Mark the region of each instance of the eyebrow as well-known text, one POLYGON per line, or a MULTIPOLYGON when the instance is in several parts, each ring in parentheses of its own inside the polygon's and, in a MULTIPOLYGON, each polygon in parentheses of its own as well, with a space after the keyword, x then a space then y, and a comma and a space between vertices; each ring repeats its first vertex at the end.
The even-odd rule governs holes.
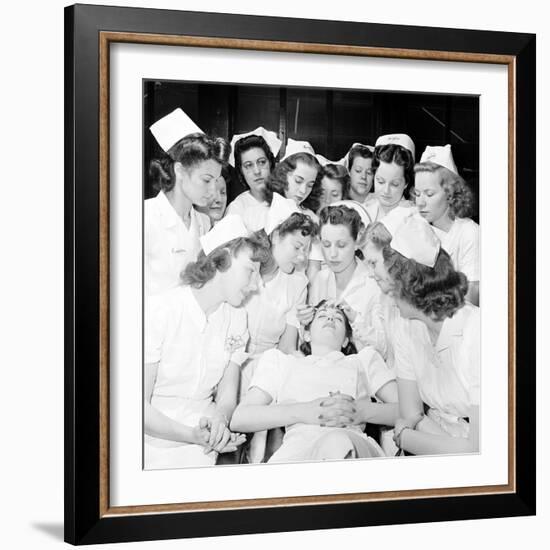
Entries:
POLYGON ((327 312, 329 309, 340 315, 340 317, 341 317, 343 321, 345 317, 343 313, 339 308, 329 307, 327 307, 324 303, 322 306, 314 307, 314 310, 316 313, 327 312))

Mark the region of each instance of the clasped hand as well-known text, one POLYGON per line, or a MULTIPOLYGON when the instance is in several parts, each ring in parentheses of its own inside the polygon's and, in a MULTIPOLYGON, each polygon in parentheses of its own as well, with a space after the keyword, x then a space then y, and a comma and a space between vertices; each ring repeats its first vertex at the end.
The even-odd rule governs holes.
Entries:
POLYGON ((205 454, 213 450, 219 453, 227 453, 235 451, 246 439, 245 435, 235 432, 231 432, 228 428, 227 420, 222 416, 215 416, 211 417, 201 417, 198 425, 195 429, 198 443, 205 447, 205 454))
POLYGON ((307 405, 305 422, 309 424, 315 424, 326 427, 347 427, 360 423, 355 399, 349 395, 343 394, 339 392, 330 392, 328 396, 311 401, 307 405))

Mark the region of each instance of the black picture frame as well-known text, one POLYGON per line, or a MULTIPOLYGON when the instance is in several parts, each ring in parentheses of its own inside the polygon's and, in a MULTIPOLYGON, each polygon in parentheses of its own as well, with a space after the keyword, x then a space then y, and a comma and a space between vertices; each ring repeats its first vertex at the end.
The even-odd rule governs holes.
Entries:
POLYGON ((521 183, 535 181, 536 114, 535 109, 536 37, 531 34, 268 17, 84 5, 76 5, 65 8, 65 486, 65 541, 74 544, 88 544, 377 525, 535 515, 535 433, 535 241, 535 189, 521 183), (108 312, 100 293, 109 276, 102 269, 108 256, 108 230, 99 222, 105 203, 100 190, 102 139, 100 98, 101 35, 102 31, 164 36, 180 35, 261 42, 281 42, 304 46, 321 44, 400 51, 412 57, 423 58, 438 51, 450 59, 465 54, 501 56, 513 74, 512 142, 510 178, 513 182, 511 232, 514 244, 509 261, 513 263, 510 303, 514 313, 515 360, 511 385, 511 421, 515 443, 511 458, 515 467, 508 491, 495 494, 423 497, 325 504, 273 506, 160 513, 118 513, 105 506, 105 495, 101 495, 102 469, 108 449, 101 441, 101 415, 107 396, 99 365, 108 361, 108 334, 101 320, 108 312))

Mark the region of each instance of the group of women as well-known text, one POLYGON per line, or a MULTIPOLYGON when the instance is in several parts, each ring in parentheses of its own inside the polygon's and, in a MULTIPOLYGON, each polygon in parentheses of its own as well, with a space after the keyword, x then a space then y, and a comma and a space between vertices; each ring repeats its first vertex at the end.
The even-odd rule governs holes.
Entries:
POLYGON ((288 140, 282 155, 278 135, 262 128, 234 137, 231 142, 205 135, 179 108, 150 127, 165 156, 151 161, 150 176, 160 192, 144 206, 144 433, 144 460, 146 469, 176 468, 228 462, 284 462, 478 451, 480 382, 479 227, 472 219, 473 195, 454 164, 450 147, 428 147, 416 165, 414 142, 405 133, 380 136, 373 146, 354 143, 344 158, 334 163, 315 153, 310 143, 288 140), (235 172, 246 190, 227 206, 227 189, 235 172))

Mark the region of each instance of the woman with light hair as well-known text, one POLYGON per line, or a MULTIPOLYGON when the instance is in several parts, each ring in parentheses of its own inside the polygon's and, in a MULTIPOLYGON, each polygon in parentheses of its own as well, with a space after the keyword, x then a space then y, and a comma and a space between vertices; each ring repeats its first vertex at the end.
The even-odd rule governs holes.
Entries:
POLYGON ((459 175, 451 151, 451 145, 443 147, 427 147, 419 163, 414 166, 415 178, 413 196, 420 214, 432 225, 444 248, 449 253, 456 269, 464 273, 468 279, 469 286, 466 298, 475 305, 479 304, 480 258, 479 241, 479 226, 471 219, 474 203, 474 195, 464 180, 459 175))

